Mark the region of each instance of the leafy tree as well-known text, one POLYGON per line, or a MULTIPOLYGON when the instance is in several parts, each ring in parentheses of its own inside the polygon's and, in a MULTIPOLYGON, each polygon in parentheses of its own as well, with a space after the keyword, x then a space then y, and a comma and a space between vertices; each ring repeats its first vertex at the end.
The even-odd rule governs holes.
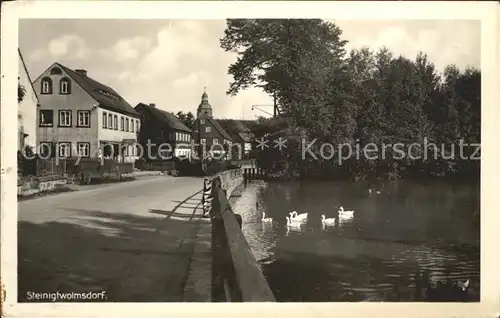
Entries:
MULTIPOLYGON (((423 52, 418 53, 414 60, 400 56, 395 56, 385 47, 374 53, 367 48, 355 49, 346 54, 345 47, 346 41, 340 40, 341 30, 332 23, 319 20, 267 20, 251 19, 246 20, 228 20, 221 47, 238 55, 236 62, 229 66, 228 73, 234 77, 227 92, 231 96, 251 86, 261 87, 264 91, 277 97, 282 115, 276 119, 260 119, 248 125, 257 137, 266 136, 270 138, 284 137, 294 144, 281 151, 275 150, 257 154, 261 163, 272 171, 294 173, 294 169, 307 170, 314 175, 342 176, 360 178, 395 178, 407 176, 478 176, 479 163, 456 158, 416 159, 408 157, 396 158, 393 149, 389 148, 385 157, 372 160, 362 157, 349 160, 343 166, 327 159, 305 159, 296 157, 298 137, 320 141, 312 147, 313 154, 319 154, 321 142, 364 146, 372 142, 379 146, 401 144, 408 147, 411 143, 427 141, 450 144, 463 140, 470 143, 480 142, 480 110, 481 71, 470 68, 462 72, 452 64, 439 75, 434 65, 423 52)), ((412 155, 430 155, 427 149, 413 151, 412 155)))
POLYGON ((185 113, 184 113, 181 111, 180 111, 176 113, 176 117, 184 123, 188 128, 192 129, 193 125, 195 119, 193 114, 191 112, 185 113))

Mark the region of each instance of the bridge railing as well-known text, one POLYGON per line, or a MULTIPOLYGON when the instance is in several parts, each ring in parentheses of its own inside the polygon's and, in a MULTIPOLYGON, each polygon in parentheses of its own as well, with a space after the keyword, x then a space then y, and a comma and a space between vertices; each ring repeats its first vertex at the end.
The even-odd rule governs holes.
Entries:
POLYGON ((240 215, 233 213, 226 194, 234 189, 236 182, 241 182, 242 174, 241 169, 234 169, 220 174, 206 181, 210 189, 210 214, 212 225, 212 301, 217 302, 274 302, 275 298, 260 268, 241 229, 242 219, 240 215))

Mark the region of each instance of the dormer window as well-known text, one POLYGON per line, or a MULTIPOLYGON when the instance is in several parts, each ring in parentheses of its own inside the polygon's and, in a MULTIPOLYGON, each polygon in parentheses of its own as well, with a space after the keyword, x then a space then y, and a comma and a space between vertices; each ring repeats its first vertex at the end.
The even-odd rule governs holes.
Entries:
POLYGON ((70 94, 71 92, 71 83, 69 79, 67 78, 62 78, 60 81, 60 94, 70 94))
POLYGON ((99 93, 109 98, 116 99, 116 100, 120 100, 120 98, 114 94, 109 92, 102 89, 98 89, 99 93))
POLYGON ((44 77, 41 82, 41 94, 52 94, 52 80, 48 77, 44 77))

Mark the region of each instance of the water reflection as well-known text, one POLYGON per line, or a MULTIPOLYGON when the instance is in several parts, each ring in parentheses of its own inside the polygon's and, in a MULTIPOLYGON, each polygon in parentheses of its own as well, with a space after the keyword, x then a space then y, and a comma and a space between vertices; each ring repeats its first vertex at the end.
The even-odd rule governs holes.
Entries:
POLYGON ((270 234, 273 229, 273 223, 271 222, 263 222, 261 223, 262 227, 262 232, 265 233, 270 234))
POLYGON ((256 182, 248 185, 234 206, 234 210, 243 216, 243 231, 278 300, 283 301, 364 301, 390 300, 395 287, 401 290, 414 286, 417 273, 424 270, 429 272, 431 280, 435 282, 443 278, 462 282, 470 278, 471 285, 479 290, 479 223, 469 220, 479 203, 477 190, 464 187, 454 188, 428 185, 424 187, 411 184, 393 184, 380 189, 380 195, 373 192, 369 194, 366 188, 338 183, 270 183, 256 182), (297 228, 286 227, 286 217, 292 210, 307 211, 309 216, 306 223, 297 228), (356 211, 354 218, 338 218, 337 211, 340 204, 356 211), (336 224, 331 227, 320 222, 322 213, 328 218, 336 217, 336 224), (270 224, 261 222, 262 212, 274 219, 270 224))
POLYGON ((290 226, 286 226, 286 231, 285 235, 288 236, 291 234, 300 234, 304 233, 305 228, 305 224, 296 224, 298 225, 290 226))

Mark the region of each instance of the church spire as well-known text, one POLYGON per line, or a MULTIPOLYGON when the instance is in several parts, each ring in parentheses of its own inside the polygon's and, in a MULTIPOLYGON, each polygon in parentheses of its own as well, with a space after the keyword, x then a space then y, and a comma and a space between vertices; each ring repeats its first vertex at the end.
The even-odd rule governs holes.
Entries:
POLYGON ((212 109, 210 104, 208 100, 208 95, 206 91, 206 86, 204 86, 204 91, 201 97, 201 101, 198 107, 197 112, 197 116, 198 118, 205 117, 212 117, 212 109))
POLYGON ((204 91, 202 95, 202 99, 201 97, 202 102, 206 101, 208 104, 208 95, 206 91, 206 88, 208 87, 204 86, 204 91))

